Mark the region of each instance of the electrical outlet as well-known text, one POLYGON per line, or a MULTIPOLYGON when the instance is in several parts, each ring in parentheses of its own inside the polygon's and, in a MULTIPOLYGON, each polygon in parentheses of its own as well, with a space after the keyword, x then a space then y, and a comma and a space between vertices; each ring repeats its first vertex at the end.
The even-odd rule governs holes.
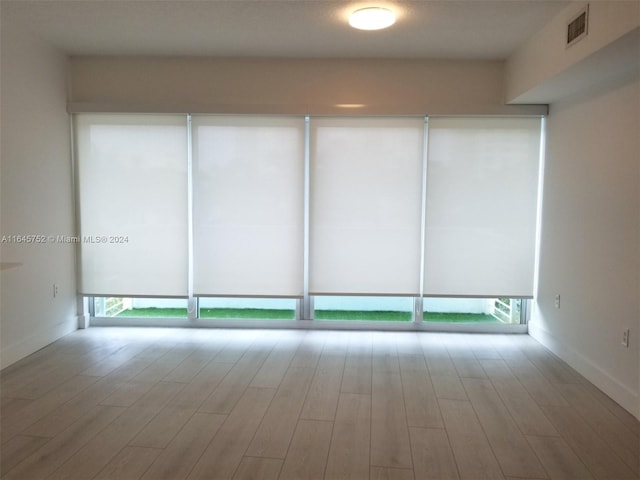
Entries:
POLYGON ((560 307, 560 294, 556 294, 555 299, 555 308, 559 309, 560 307))
POLYGON ((629 347, 629 339, 630 331, 629 329, 625 329, 624 331, 623 329, 622 341, 622 345, 627 348, 629 347))
POLYGON ((58 294, 59 290, 58 285, 54 283, 53 286, 53 298, 56 298, 58 294))

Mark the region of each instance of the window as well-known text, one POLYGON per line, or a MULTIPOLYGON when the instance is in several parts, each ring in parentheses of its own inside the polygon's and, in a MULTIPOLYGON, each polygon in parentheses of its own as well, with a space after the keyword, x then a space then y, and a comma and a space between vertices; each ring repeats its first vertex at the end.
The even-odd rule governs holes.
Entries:
POLYGON ((93 297, 94 304, 93 308, 95 317, 108 317, 145 318, 153 319, 156 318, 188 318, 187 299, 146 298, 138 297, 133 298, 119 297, 93 297))
POLYGON ((361 296, 314 296, 314 320, 365 321, 408 322, 413 321, 414 297, 361 296))
POLYGON ((185 116, 137 115, 105 115, 79 115, 76 120, 76 130, 81 242, 81 275, 79 291, 86 295, 119 296, 151 296, 166 297, 187 295, 187 141, 186 120, 185 116))
POLYGON ((311 175, 310 284, 310 291, 314 294, 361 294, 415 295, 419 293, 420 264, 422 172, 424 133, 424 121, 420 118, 322 118, 311 122, 311 175))
POLYGON ((260 320, 295 320, 296 316, 296 300, 287 298, 262 298, 217 297, 213 298, 199 298, 199 317, 205 319, 233 319, 237 320, 241 319, 260 320))
POLYGON ((94 316, 206 320, 256 320, 375 321, 402 324, 470 323, 519 324, 526 315, 527 299, 532 297, 541 119, 537 118, 389 117, 308 118, 291 116, 155 115, 82 114, 76 118, 81 270, 80 293, 94 299, 94 316))
POLYGON ((302 296, 303 257, 304 119, 293 117, 193 116, 194 231, 194 292, 196 296, 207 295, 302 296))
POLYGON ((540 150, 540 118, 434 118, 429 120, 429 136, 424 275, 424 295, 436 296, 532 297, 534 275, 538 173, 540 150))
POLYGON ((464 324, 472 323, 495 324, 516 324, 525 323, 524 314, 525 310, 521 308, 525 300, 518 298, 476 298, 424 297, 423 302, 423 322, 464 324))

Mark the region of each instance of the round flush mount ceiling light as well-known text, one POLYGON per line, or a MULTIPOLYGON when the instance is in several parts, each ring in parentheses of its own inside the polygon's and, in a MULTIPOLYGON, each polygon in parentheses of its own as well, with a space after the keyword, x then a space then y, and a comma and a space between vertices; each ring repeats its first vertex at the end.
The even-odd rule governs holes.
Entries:
POLYGON ((387 28, 395 23, 395 15, 391 10, 380 7, 367 7, 355 11, 350 15, 349 24, 354 28, 362 30, 377 30, 387 28))

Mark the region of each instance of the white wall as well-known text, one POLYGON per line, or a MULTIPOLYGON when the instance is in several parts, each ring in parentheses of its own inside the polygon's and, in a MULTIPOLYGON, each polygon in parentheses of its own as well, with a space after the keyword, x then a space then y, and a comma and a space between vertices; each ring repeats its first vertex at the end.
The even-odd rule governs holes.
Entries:
POLYGON ((68 110, 77 112, 88 111, 191 113, 339 114, 343 115, 376 114, 422 115, 427 114, 545 114, 546 106, 504 105, 504 63, 500 61, 413 60, 330 60, 315 59, 303 60, 270 59, 264 60, 155 57, 72 57, 70 67, 71 90, 68 110))
POLYGON ((609 85, 588 96, 565 99, 551 105, 548 121, 547 154, 545 167, 538 296, 530 326, 530 333, 560 356, 621 405, 640 418, 639 389, 640 297, 640 81, 633 81, 609 85), (623 329, 631 329, 630 348, 624 348, 621 343, 623 329), (554 300, 556 293, 561 295, 561 309, 555 309, 554 300))
MULTIPOLYGON (((0 82, 1 178, 0 235, 74 235, 68 117, 66 110, 67 58, 39 40, 16 27, 2 11, 0 82)), ((22 245, 4 242, 1 246, 0 254, 3 263, 20 264, 1 271, 0 328, 0 366, 5 367, 75 329, 77 325, 73 245, 53 243, 22 245), (58 296, 53 297, 53 283, 59 285, 58 296)))
POLYGON ((528 103, 550 103, 551 97, 560 91, 570 93, 587 86, 598 77, 605 77, 625 71, 625 67, 633 64, 638 56, 637 43, 633 44, 629 50, 613 49, 605 53, 604 48, 620 42, 624 46, 622 38, 638 30, 640 26, 640 2, 635 0, 589 2, 589 12, 588 35, 570 47, 566 48, 566 33, 567 23, 588 3, 572 1, 507 60, 505 70, 505 89, 507 102, 528 103), (596 52, 601 52, 606 55, 598 56, 596 52), (629 58, 625 59, 620 57, 628 54, 629 58), (585 73, 585 67, 591 71, 585 73))

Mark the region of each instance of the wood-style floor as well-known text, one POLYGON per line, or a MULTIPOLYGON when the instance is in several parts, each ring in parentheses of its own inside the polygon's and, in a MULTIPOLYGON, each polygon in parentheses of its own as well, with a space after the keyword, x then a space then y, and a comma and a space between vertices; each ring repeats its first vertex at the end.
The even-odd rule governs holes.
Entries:
POLYGON ((394 480, 459 479, 638 479, 640 424, 632 416, 528 336, 389 332, 365 332, 91 328, 68 336, 2 371, 1 474, 6 480, 67 479, 171 479, 317 479, 394 480))

